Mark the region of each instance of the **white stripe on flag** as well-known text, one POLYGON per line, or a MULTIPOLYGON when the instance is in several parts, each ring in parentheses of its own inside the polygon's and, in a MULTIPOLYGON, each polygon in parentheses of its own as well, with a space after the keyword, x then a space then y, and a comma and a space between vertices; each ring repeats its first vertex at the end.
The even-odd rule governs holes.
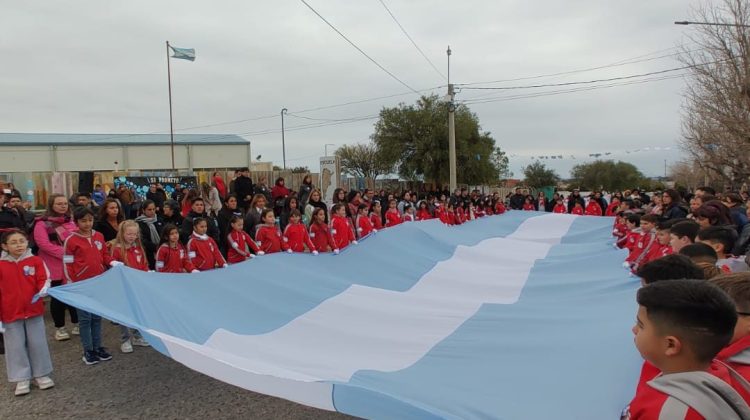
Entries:
POLYGON ((567 215, 546 215, 527 219, 508 237, 485 240, 474 246, 459 246, 450 258, 440 262, 408 291, 401 292, 354 285, 280 328, 263 335, 240 335, 221 329, 217 330, 202 347, 153 331, 149 332, 161 338, 173 358, 193 368, 224 381, 321 408, 334 409, 329 395, 325 396, 324 384, 316 381, 348 381, 358 370, 398 371, 414 364, 438 343, 450 335, 485 303, 511 304, 517 301, 536 260, 546 257, 551 247, 567 233, 575 217, 567 215), (266 375, 265 382, 291 383, 280 378, 309 383, 310 388, 299 387, 247 387, 238 383, 249 374, 266 375), (226 368, 218 369, 213 358, 220 359, 226 368))

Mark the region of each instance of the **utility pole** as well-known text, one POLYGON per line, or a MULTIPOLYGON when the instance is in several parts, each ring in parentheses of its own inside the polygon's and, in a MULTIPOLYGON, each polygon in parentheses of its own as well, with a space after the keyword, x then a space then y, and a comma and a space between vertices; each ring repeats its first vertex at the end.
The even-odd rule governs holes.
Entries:
POLYGON ((281 126, 282 132, 281 130, 282 138, 282 145, 283 165, 283 169, 286 170, 285 149, 285 137, 284 120, 284 116, 288 109, 284 108, 281 111, 281 126))
POLYGON ((448 108, 448 123, 449 157, 449 174, 450 192, 452 193, 457 187, 456 156, 455 133, 455 106, 454 99, 455 95, 454 90, 454 86, 450 82, 450 62, 451 50, 449 45, 447 50, 448 64, 448 95, 450 100, 448 108))

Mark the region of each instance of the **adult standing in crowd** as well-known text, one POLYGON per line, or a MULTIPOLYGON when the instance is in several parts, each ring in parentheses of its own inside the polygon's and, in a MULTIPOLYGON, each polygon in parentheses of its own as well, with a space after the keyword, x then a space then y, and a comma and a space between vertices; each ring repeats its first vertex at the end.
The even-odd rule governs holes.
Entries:
POLYGON ((733 223, 737 228, 738 234, 740 234, 745 226, 748 222, 747 211, 743 204, 742 197, 736 193, 729 193, 725 195, 723 202, 729 209, 731 219, 733 223))
POLYGON ((179 228, 182 223, 181 209, 178 202, 170 199, 165 201, 162 220, 164 225, 169 224, 173 224, 179 228))
POLYGON ((674 189, 667 189, 662 194, 662 217, 667 220, 676 219, 683 219, 687 217, 688 212, 683 203, 681 195, 674 189))
POLYGON ((6 201, 8 201, 11 196, 11 190, 7 190, 7 192, 3 191, 0 195, 0 234, 13 229, 24 230, 24 222, 19 213, 6 206, 6 201))
MULTIPOLYGON (((272 204, 272 200, 271 191, 267 184, 267 180, 266 176, 262 175, 258 178, 258 182, 254 187, 254 194, 261 194, 265 197, 268 207, 271 208, 272 204)), ((253 198, 254 200, 254 195, 253 198)))
POLYGON ((183 243, 186 245, 193 232, 193 221, 197 218, 205 219, 207 223, 207 230, 206 234, 212 238, 218 245, 219 237, 218 225, 215 218, 214 218, 206 211, 205 202, 201 197, 196 197, 192 199, 191 211, 184 217, 180 232, 180 236, 183 243))
POLYGON ((97 220, 94 226, 94 230, 102 234, 106 242, 114 240, 118 233, 119 225, 125 218, 121 208, 117 200, 109 198, 108 197, 100 208, 97 220))
MULTIPOLYGON (((33 237, 39 249, 38 255, 44 262, 48 269, 52 287, 63 285, 63 246, 65 241, 77 229, 71 218, 70 205, 65 196, 61 194, 51 194, 49 198, 45 212, 36 222, 33 237)), ((70 333, 78 335, 78 321, 76 309, 56 299, 51 297, 50 305, 51 313, 56 330, 54 336, 56 340, 61 341, 70 339, 70 334, 65 327, 65 310, 69 311, 71 323, 74 325, 70 333)))
POLYGON ((309 199, 307 203, 304 208, 304 212, 307 219, 311 224, 313 220, 312 214, 316 208, 322 208, 325 213, 325 223, 328 224, 328 209, 326 204, 322 200, 322 194, 320 190, 316 188, 311 191, 309 199))
POLYGON ((274 213, 276 217, 279 217, 283 211, 286 200, 289 196, 290 192, 288 188, 285 185, 285 180, 282 176, 276 179, 275 184, 271 191, 272 200, 274 213))
POLYGON ((227 236, 231 231, 230 221, 233 216, 243 217, 242 207, 239 207, 237 197, 233 194, 229 194, 224 201, 224 204, 217 216, 217 222, 219 230, 219 245, 223 252, 227 252, 227 236))
POLYGON ((580 203, 583 208, 587 207, 586 206, 585 200, 583 198, 580 194, 580 192, 578 189, 574 189, 570 196, 568 198, 568 204, 567 202, 568 209, 568 213, 572 213, 572 211, 575 206, 576 202, 580 203))
POLYGON ((234 182, 234 191, 241 206, 242 206, 246 212, 250 207, 255 188, 251 179, 249 168, 246 167, 241 169, 239 175, 234 182))
POLYGON ((148 260, 149 270, 155 270, 155 255, 160 243, 160 236, 163 225, 163 222, 158 217, 155 204, 152 200, 147 200, 142 203, 140 215, 135 220, 138 224, 140 229, 141 241, 148 260))
POLYGON ((149 184, 149 190, 146 194, 147 200, 153 201, 156 207, 156 211, 160 213, 163 211, 164 203, 166 199, 166 195, 163 189, 160 184, 154 183, 149 184))
POLYGON ((135 199, 130 189, 124 184, 120 184, 120 185, 117 189, 117 195, 120 202, 122 206, 122 211, 123 215, 127 218, 131 211, 131 207, 135 199))
POLYGON ((223 179, 218 172, 214 172, 212 176, 212 183, 217 190, 219 194, 221 201, 227 196, 227 189, 223 179))
POLYGON ((206 208, 206 212, 212 216, 216 216, 222 207, 222 201, 218 189, 214 186, 212 186, 207 183, 201 183, 201 196, 204 200, 206 208))
POLYGON ((510 202, 509 204, 511 209, 516 210, 522 210, 525 201, 525 197, 522 193, 521 188, 516 188, 514 194, 510 198, 510 202))
POLYGON ((306 206, 310 196, 310 194, 314 188, 312 184, 312 177, 310 174, 306 174, 300 186, 299 192, 298 194, 300 209, 303 213, 306 206))

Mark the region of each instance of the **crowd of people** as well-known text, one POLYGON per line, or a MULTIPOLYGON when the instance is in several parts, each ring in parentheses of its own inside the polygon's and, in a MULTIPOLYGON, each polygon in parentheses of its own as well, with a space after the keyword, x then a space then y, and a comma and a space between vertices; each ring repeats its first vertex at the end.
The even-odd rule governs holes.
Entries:
MULTIPOLYGON (((562 194, 530 196, 519 189, 505 197, 461 189, 426 193, 413 191, 335 190, 330 208, 307 175, 297 191, 291 191, 280 177, 270 189, 262 178, 255 184, 244 167, 227 184, 218 174, 197 189, 178 189, 169 197, 159 184, 152 184, 145 198, 136 198, 126 187, 105 192, 97 185, 93 194, 79 193, 71 197, 51 194, 44 212, 36 217, 22 206, 20 194, 11 189, 0 195, 0 228, 3 253, 0 262, 0 317, 9 381, 16 383, 15 395, 29 394, 32 382, 42 390, 55 385, 49 376, 52 370, 43 319, 45 297, 51 287, 92 278, 119 264, 142 271, 189 273, 222 268, 258 256, 280 252, 336 253, 375 232, 403 223, 432 219, 456 226, 478 218, 516 210, 614 217, 614 246, 629 250, 623 265, 644 284, 638 293, 638 322, 633 328, 635 343, 645 360, 635 397, 624 415, 628 418, 657 418, 659 411, 677 399, 694 418, 704 418, 710 408, 694 406, 671 391, 684 381, 694 385, 689 391, 696 395, 720 394, 724 401, 735 401, 730 409, 749 414, 750 388, 745 379, 750 380, 750 339, 750 275, 746 257, 750 240, 746 193, 718 193, 706 186, 685 197, 674 189, 648 194, 636 190, 611 193, 594 192, 585 197, 577 190, 566 196, 562 194)), ((89 366, 113 358, 101 341, 102 320, 99 316, 49 298, 55 340, 65 341, 78 334, 83 348, 82 361, 89 366)), ((133 353, 133 346, 149 346, 138 331, 120 325, 121 353, 133 353)))

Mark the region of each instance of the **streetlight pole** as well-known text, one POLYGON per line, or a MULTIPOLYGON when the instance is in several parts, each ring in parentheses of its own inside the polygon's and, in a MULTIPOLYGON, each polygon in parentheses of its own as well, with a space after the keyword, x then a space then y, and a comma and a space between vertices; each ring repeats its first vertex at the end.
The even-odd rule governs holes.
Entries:
POLYGON ((283 165, 283 169, 286 170, 285 148, 285 137, 284 120, 284 116, 287 112, 288 111, 286 108, 282 108, 280 115, 281 115, 281 124, 282 132, 281 130, 282 138, 282 147, 283 165))
POLYGON ((697 25, 718 26, 735 27, 750 28, 750 25, 744 24, 719 23, 713 22, 705 22, 685 21, 675 21, 674 24, 679 25, 697 25))
POLYGON ((328 157, 327 148, 329 146, 335 146, 335 144, 325 144, 324 146, 325 154, 324 152, 324 157, 328 157))
POLYGON ((450 99, 448 110, 448 123, 449 157, 449 181, 451 194, 457 188, 456 155, 455 132, 455 119, 454 86, 450 82, 450 57, 452 52, 449 45, 447 50, 448 64, 448 95, 450 99))

